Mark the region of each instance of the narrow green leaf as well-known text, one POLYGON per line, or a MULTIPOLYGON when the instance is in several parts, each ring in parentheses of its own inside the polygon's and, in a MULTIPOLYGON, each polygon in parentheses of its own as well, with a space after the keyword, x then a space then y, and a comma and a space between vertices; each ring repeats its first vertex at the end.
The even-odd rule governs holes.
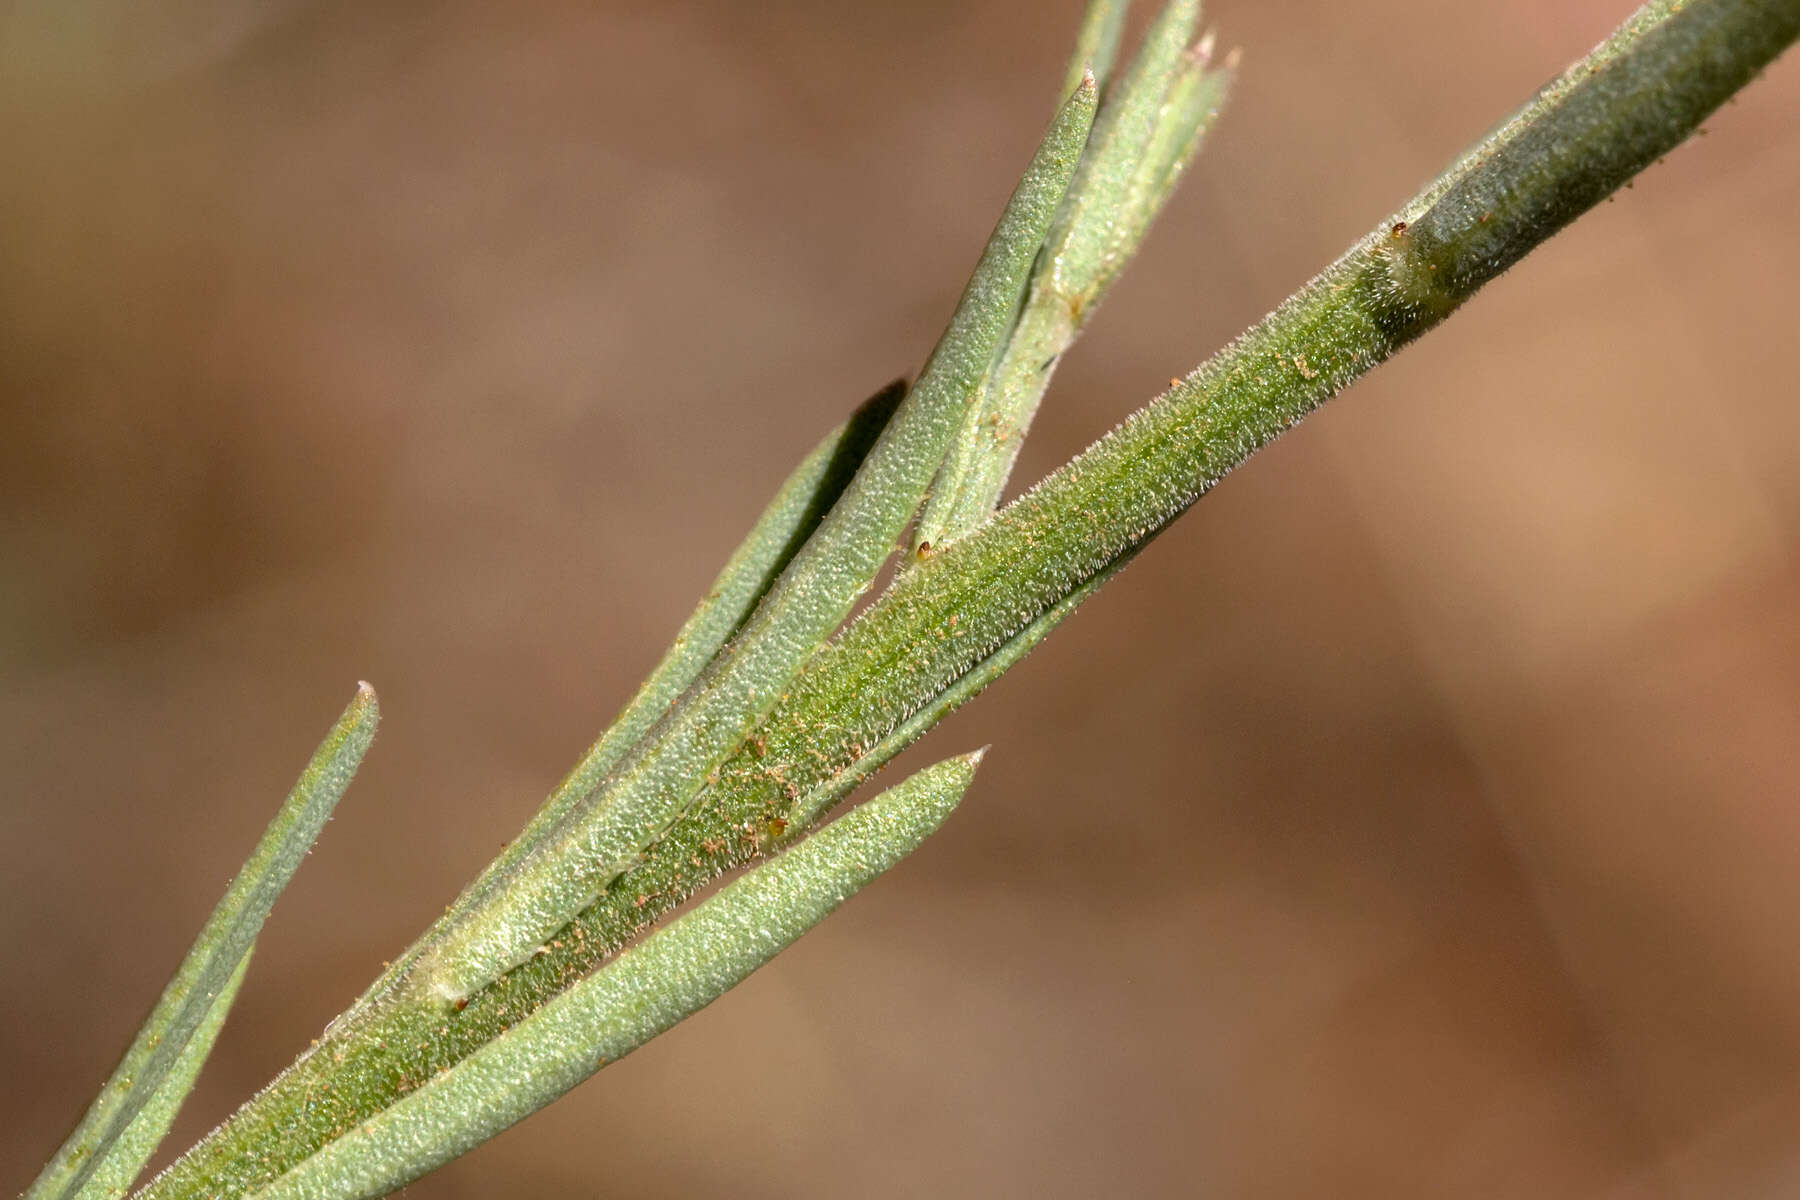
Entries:
MULTIPOLYGON (((268 913, 344 791, 373 738, 379 714, 374 690, 364 684, 313 756, 296 785, 206 923, 190 951, 127 1052, 74 1132, 26 1193, 26 1200, 79 1196, 104 1161, 111 1178, 133 1166, 118 1145, 151 1103, 172 1110, 186 1092, 165 1087, 203 1027, 223 1019, 233 977, 244 961, 268 913)), ((134 1140, 141 1144, 151 1125, 145 1125, 134 1140)))
POLYGON ((741 878, 561 995, 482 1048, 251 1195, 260 1200, 348 1200, 385 1195, 511 1126, 724 994, 913 850, 941 824, 968 789, 981 754, 977 751, 923 770, 741 878))
POLYGON ((1128 208, 1132 186, 1157 131, 1169 92, 1188 58, 1188 47, 1194 38, 1200 14, 1200 0, 1170 0, 1146 32, 1140 49, 1096 118, 1091 145, 1069 190, 1069 199, 1058 216, 1046 250, 1057 289, 1078 312, 1093 305, 1096 294, 1123 266, 1116 259, 1116 230, 1130 219, 1128 208))
POLYGON ((1025 436, 1056 367, 1114 281, 1134 255, 1218 110, 1230 73, 1210 66, 1211 36, 1192 48, 1186 46, 1198 21, 1198 0, 1173 0, 1163 10, 1116 90, 1102 105, 1083 161, 1066 195, 1004 351, 986 377, 980 397, 945 462, 914 535, 914 550, 938 548, 982 522, 996 507, 1025 436))
POLYGON ((682 812, 717 766, 781 697, 801 665, 838 626, 872 581, 921 501, 975 397, 983 376, 1013 318, 1016 300, 1076 166, 1093 119, 1096 92, 1089 81, 1077 89, 1053 122, 984 251, 947 330, 909 393, 837 504, 774 585, 736 639, 703 673, 692 689, 591 796, 571 810, 562 827, 520 864, 509 887, 463 918, 421 959, 420 982, 445 1000, 460 1001, 533 953, 542 942, 594 900, 682 812))
POLYGON ((246 952, 221 992, 214 998, 184 1049, 153 1095, 99 1160, 86 1182, 76 1194, 76 1200, 115 1200, 127 1193, 166 1134, 209 1054, 239 989, 252 956, 246 952))
POLYGON ((1205 136, 1222 109, 1237 72, 1240 54, 1231 50, 1222 66, 1214 67, 1211 60, 1215 37, 1210 33, 1184 55, 1183 65, 1170 87, 1126 204, 1126 219, 1120 226, 1117 241, 1118 253, 1128 257, 1135 252, 1199 150, 1205 136))
POLYGON ((1063 101, 1081 85, 1085 76, 1091 74, 1098 88, 1105 89, 1116 59, 1129 9, 1129 0, 1090 0, 1078 33, 1075 49, 1070 59, 1058 100, 1063 101))
POLYGON ((676 636, 669 650, 623 711, 556 788, 525 828, 459 897, 424 936, 365 993, 365 1002, 380 994, 410 968, 422 950, 506 884, 524 858, 554 832, 564 817, 597 788, 750 616, 765 593, 839 499, 906 393, 906 381, 896 380, 869 399, 804 457, 773 497, 676 636))

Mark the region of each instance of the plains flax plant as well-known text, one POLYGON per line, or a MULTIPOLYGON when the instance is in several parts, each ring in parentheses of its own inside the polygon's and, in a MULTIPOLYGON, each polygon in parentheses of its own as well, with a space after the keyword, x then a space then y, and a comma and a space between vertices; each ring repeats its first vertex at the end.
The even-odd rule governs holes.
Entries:
MULTIPOLYGON (((453 998, 434 987, 433 967, 458 961, 455 941, 467 927, 454 924, 426 950, 398 987, 366 996, 357 1011, 334 1023, 325 1036, 251 1103, 154 1185, 152 1194, 234 1195, 264 1183, 434 1074, 453 1064, 594 968, 667 909, 661 897, 640 896, 617 879, 601 895, 601 913, 550 929, 550 936, 526 951, 526 959, 468 995, 453 998)), ((1091 82, 1072 96, 1009 206, 967 293, 993 302, 978 306, 996 336, 1007 315, 999 299, 1014 290, 1035 253, 1081 147, 1095 102, 1091 82), (996 282, 996 261, 1009 262, 1017 278, 996 282)), ((752 857, 770 841, 764 830, 733 830, 730 838, 688 859, 699 883, 752 857)), ((944 388, 945 362, 973 363, 974 353, 947 356, 940 345, 906 403, 944 388)), ((814 551, 855 494, 852 488, 811 540, 801 558, 814 551)), ((881 455, 880 443, 857 478, 862 485, 881 455)), ((883 445, 906 419, 905 405, 890 422, 883 445)), ((900 530, 893 527, 881 547, 884 557, 900 530)), ((504 895, 515 896, 522 883, 515 874, 504 895)), ((928 469, 915 475, 915 493, 923 490, 928 469)), ((741 660, 742 638, 724 653, 741 660)), ((767 600, 751 624, 767 617, 767 600)), ((775 594, 793 579, 792 567, 775 594)))
POLYGON ((942 824, 968 789, 981 756, 977 751, 925 768, 743 876, 545 1005, 475 1052, 252 1195, 259 1200, 372 1197, 386 1194, 507 1128, 724 994, 911 852, 942 824))
POLYGON ((304 770, 206 923, 126 1053, 79 1124, 25 1194, 28 1200, 53 1200, 102 1194, 104 1189, 128 1185, 151 1154, 185 1096, 230 1005, 243 966, 266 917, 342 795, 373 738, 380 714, 373 690, 363 683, 304 770))
POLYGON ((541 841, 520 861, 507 886, 459 918, 421 958, 414 976, 444 1001, 459 1002, 527 958, 635 862, 644 847, 676 820, 720 763, 778 699, 802 664, 837 629, 893 551, 977 396, 977 389, 1013 317, 1014 305, 1082 153, 1093 119, 1097 90, 1087 78, 1060 110, 1000 218, 943 337, 843 495, 772 586, 739 634, 593 793, 572 807, 552 836, 541 841))
POLYGON ((490 1043, 587 977, 705 883, 780 844, 896 739, 909 737, 1019 654, 1229 470, 1347 384, 1442 319, 1526 244, 1547 237, 1572 214, 1570 201, 1616 186, 1674 144, 1800 33, 1800 0, 1694 0, 1651 5, 1262 322, 1025 496, 921 562, 811 659, 673 825, 649 843, 635 863, 532 956, 453 1008, 428 995, 398 995, 367 1019, 334 1032, 146 1189, 155 1200, 235 1195, 267 1185, 490 1043), (1539 151, 1523 162, 1515 146, 1560 146, 1564 131, 1579 152, 1539 151), (1478 196, 1508 197, 1491 209, 1467 205, 1478 196))
POLYGON ((1059 361, 1079 335, 1106 292, 1135 253, 1221 107, 1235 68, 1235 54, 1219 69, 1211 62, 1213 36, 1192 42, 1200 7, 1194 0, 1171 0, 1147 31, 1132 63, 1102 103, 1091 140, 1032 276, 1013 331, 983 385, 981 398, 938 477, 914 535, 915 554, 940 546, 984 521, 997 505, 1027 431, 1059 361))
POLYGON ((566 814, 594 790, 744 624, 766 592, 839 499, 906 393, 906 381, 897 380, 880 390, 820 441, 782 484, 679 631, 667 652, 620 714, 563 779, 526 827, 459 897, 407 954, 393 963, 367 995, 372 1001, 408 970, 426 946, 506 883, 525 856, 551 834, 566 814))

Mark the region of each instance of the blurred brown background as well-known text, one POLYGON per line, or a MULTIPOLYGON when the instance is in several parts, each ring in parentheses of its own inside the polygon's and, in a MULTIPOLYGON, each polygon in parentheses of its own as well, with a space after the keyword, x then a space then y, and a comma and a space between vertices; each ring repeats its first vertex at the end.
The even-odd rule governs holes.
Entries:
MULTIPOLYGON (((1237 473, 1045 648, 927 743, 930 755, 995 743, 975 792, 939 838, 736 994, 414 1191, 419 1196, 643 1194, 657 1196, 1774 1196, 1800 1193, 1800 420, 1792 380, 1800 63, 1784 61, 1695 141, 1490 289, 1455 320, 1237 473)), ((362 776, 271 922, 236 1013, 170 1145, 186 1144, 284 1064, 508 837, 626 696, 792 460, 859 397, 921 361, 1050 108, 1078 2, 549 4, 24 0, 0 8, 0 950, 6 973, 0 1187, 22 1187, 80 1109, 358 677, 378 685, 387 722, 362 776)), ((1060 378, 1020 477, 1040 475, 1267 310, 1625 14, 1625 1, 1216 3, 1208 18, 1247 53, 1237 96, 1181 197, 1060 378)))

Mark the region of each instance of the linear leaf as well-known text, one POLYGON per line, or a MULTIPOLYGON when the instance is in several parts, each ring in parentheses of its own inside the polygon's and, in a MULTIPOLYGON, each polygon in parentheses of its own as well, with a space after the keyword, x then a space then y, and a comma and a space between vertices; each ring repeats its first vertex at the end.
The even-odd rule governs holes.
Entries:
POLYGON ((76 1200, 113 1200, 126 1194, 158 1147, 192 1088, 237 995, 252 955, 247 952, 214 1000, 168 1074, 126 1128, 100 1156, 87 1181, 76 1194, 76 1200))
POLYGON ((1025 436, 1056 367, 1125 266, 1132 259, 1219 108, 1230 81, 1230 69, 1211 69, 1211 36, 1189 48, 1199 11, 1197 0, 1171 0, 1147 32, 1143 44, 1119 84, 1101 106, 1088 147, 1033 274, 1013 330, 940 473, 914 535, 914 550, 938 548, 981 522, 995 509, 1025 436))
POLYGON ((507 883, 525 857, 553 833, 564 817, 597 788, 750 616, 758 602, 841 496, 906 393, 905 381, 895 381, 870 398, 808 453, 781 486, 682 627, 667 652, 627 706, 560 783, 524 829, 401 959, 395 961, 365 995, 365 1001, 378 995, 409 969, 422 950, 507 883))
POLYGON ((1117 252, 1127 257, 1135 252, 1199 150, 1205 136, 1222 109, 1236 75, 1241 54, 1233 49, 1219 67, 1212 63, 1214 38, 1210 33, 1184 55, 1182 66, 1168 91, 1151 140, 1147 146, 1131 191, 1117 239, 1117 252))
POLYGON ((1157 131, 1171 87, 1184 68, 1199 20, 1200 0, 1170 0, 1145 32, 1141 47, 1096 118, 1091 145, 1069 190, 1069 200, 1058 215, 1046 249, 1061 293, 1080 309, 1091 306, 1095 293, 1123 266, 1115 258, 1116 230, 1128 220, 1132 184, 1157 131))
POLYGON ((966 792, 981 756, 979 751, 926 768, 741 878, 581 982, 458 1064, 333 1142, 253 1195, 260 1200, 347 1200, 384 1195, 509 1127, 724 994, 806 932, 869 882, 905 857, 939 826, 966 792))
POLYGON ((78 1195, 104 1161, 112 1173, 124 1171, 124 1156, 114 1158, 115 1146, 147 1107, 180 1102, 164 1087, 199 1031, 216 1015, 221 998, 227 1003, 230 981, 243 963, 268 913, 342 795, 373 738, 380 713, 374 692, 365 682, 317 750, 274 819, 216 907, 141 1030, 79 1125, 26 1193, 26 1200, 47 1200, 78 1195))
POLYGON ((1098 88, 1103 90, 1107 84, 1116 59, 1129 9, 1129 0, 1090 0, 1077 36, 1076 46, 1070 58, 1058 99, 1059 103, 1073 93, 1090 73, 1098 88))
POLYGON ((715 768, 778 700, 801 665, 837 627, 874 578, 925 494, 1010 323, 1017 298, 1081 154, 1093 116, 1096 91, 1085 81, 1058 113, 984 250, 945 335, 843 496, 777 581, 739 635, 595 794, 572 811, 563 828, 521 864, 510 886, 453 928, 421 961, 420 982, 445 999, 459 1001, 524 959, 634 863, 643 848, 675 820, 715 768))

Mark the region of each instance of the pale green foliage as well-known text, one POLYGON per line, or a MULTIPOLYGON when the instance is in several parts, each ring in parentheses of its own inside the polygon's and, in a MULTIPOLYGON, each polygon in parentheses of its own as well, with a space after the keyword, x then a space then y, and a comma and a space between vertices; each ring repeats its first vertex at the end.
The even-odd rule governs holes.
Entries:
POLYGON ((533 1013, 448 1072, 438 1076, 254 1195, 265 1200, 380 1196, 485 1140, 555 1099, 608 1062, 615 1061, 716 999, 756 970, 880 874, 906 856, 943 822, 969 786, 980 758, 979 751, 922 770, 754 870, 533 1013))
MULTIPOLYGON (((1196 0, 1170 2, 1146 33, 1141 49, 1100 110, 1090 142, 1034 269, 1013 333, 984 380, 980 396, 940 470, 914 534, 914 550, 937 548, 983 521, 995 509, 1030 424, 1060 359, 1079 335, 1106 292, 1135 253, 1217 112, 1230 82, 1231 67, 1212 69, 1210 37, 1192 45, 1200 13, 1196 0)), ((1092 5, 1078 55, 1088 52, 1088 41, 1116 47, 1119 4, 1092 5)))
POLYGON ((1066 98, 1080 85, 1084 77, 1090 75, 1095 79, 1097 87, 1104 89, 1109 82, 1122 40, 1126 19, 1129 14, 1129 0, 1092 0, 1086 10, 1058 99, 1066 98))
POLYGON ((109 1145, 95 1156, 96 1164, 76 1195, 81 1200, 111 1200, 128 1192, 163 1139, 193 1086, 234 1002, 253 954, 246 953, 222 989, 213 997, 201 1021, 147 1103, 109 1145))
POLYGON ((26 1194, 27 1200, 101 1197, 129 1186, 157 1146, 186 1094, 230 1006, 256 938, 270 910, 341 797, 373 739, 380 715, 374 691, 364 683, 312 758, 242 869, 228 888, 127 1052, 78 1126, 26 1194))
POLYGON ((528 824, 406 955, 394 962, 370 992, 375 995, 406 973, 424 950, 511 880, 519 864, 556 830, 564 817, 596 790, 630 750, 693 682, 749 617, 760 600, 839 499, 907 392, 903 381, 895 381, 865 402, 851 418, 832 431, 805 457, 779 489, 681 629, 665 655, 624 710, 565 777, 528 824))
MULTIPOLYGON (((1137 55, 1098 102, 1119 48, 1126 4, 1093 0, 1057 116, 1005 212, 940 343, 904 400, 885 392, 817 447, 782 488, 637 696, 564 781, 523 834, 306 1055, 144 1191, 146 1197, 378 1195, 508 1126, 724 992, 928 836, 968 786, 977 755, 938 764, 820 829, 827 812, 909 743, 1019 659, 1223 475, 1363 373, 1448 316, 1487 281, 1670 148, 1800 35, 1800 0, 1656 0, 1256 326, 1011 505, 993 510, 1052 371, 1167 201, 1230 86, 1236 56, 1214 66, 1195 0, 1170 0, 1152 21, 1137 55), (912 550, 890 589, 845 627, 843 623, 916 516, 912 550), (643 931, 716 877, 790 846, 647 939, 643 931)), ((31 1194, 88 1198, 124 1185, 167 1124, 229 1002, 261 914, 342 787, 374 728, 373 697, 355 702, 283 811, 279 853, 260 849, 235 916, 216 918, 115 1079, 31 1194)))
POLYGON ((504 890, 453 926, 421 962, 417 979, 445 999, 461 999, 529 956, 633 864, 643 848, 680 816, 714 770, 779 698, 801 666, 834 631, 872 581, 923 498, 1006 331, 1015 302, 1082 153, 1097 102, 1090 79, 1073 93, 1052 124, 988 243, 945 335, 841 498, 776 581, 727 651, 712 661, 689 692, 592 794, 571 807, 560 828, 534 849, 504 890))

